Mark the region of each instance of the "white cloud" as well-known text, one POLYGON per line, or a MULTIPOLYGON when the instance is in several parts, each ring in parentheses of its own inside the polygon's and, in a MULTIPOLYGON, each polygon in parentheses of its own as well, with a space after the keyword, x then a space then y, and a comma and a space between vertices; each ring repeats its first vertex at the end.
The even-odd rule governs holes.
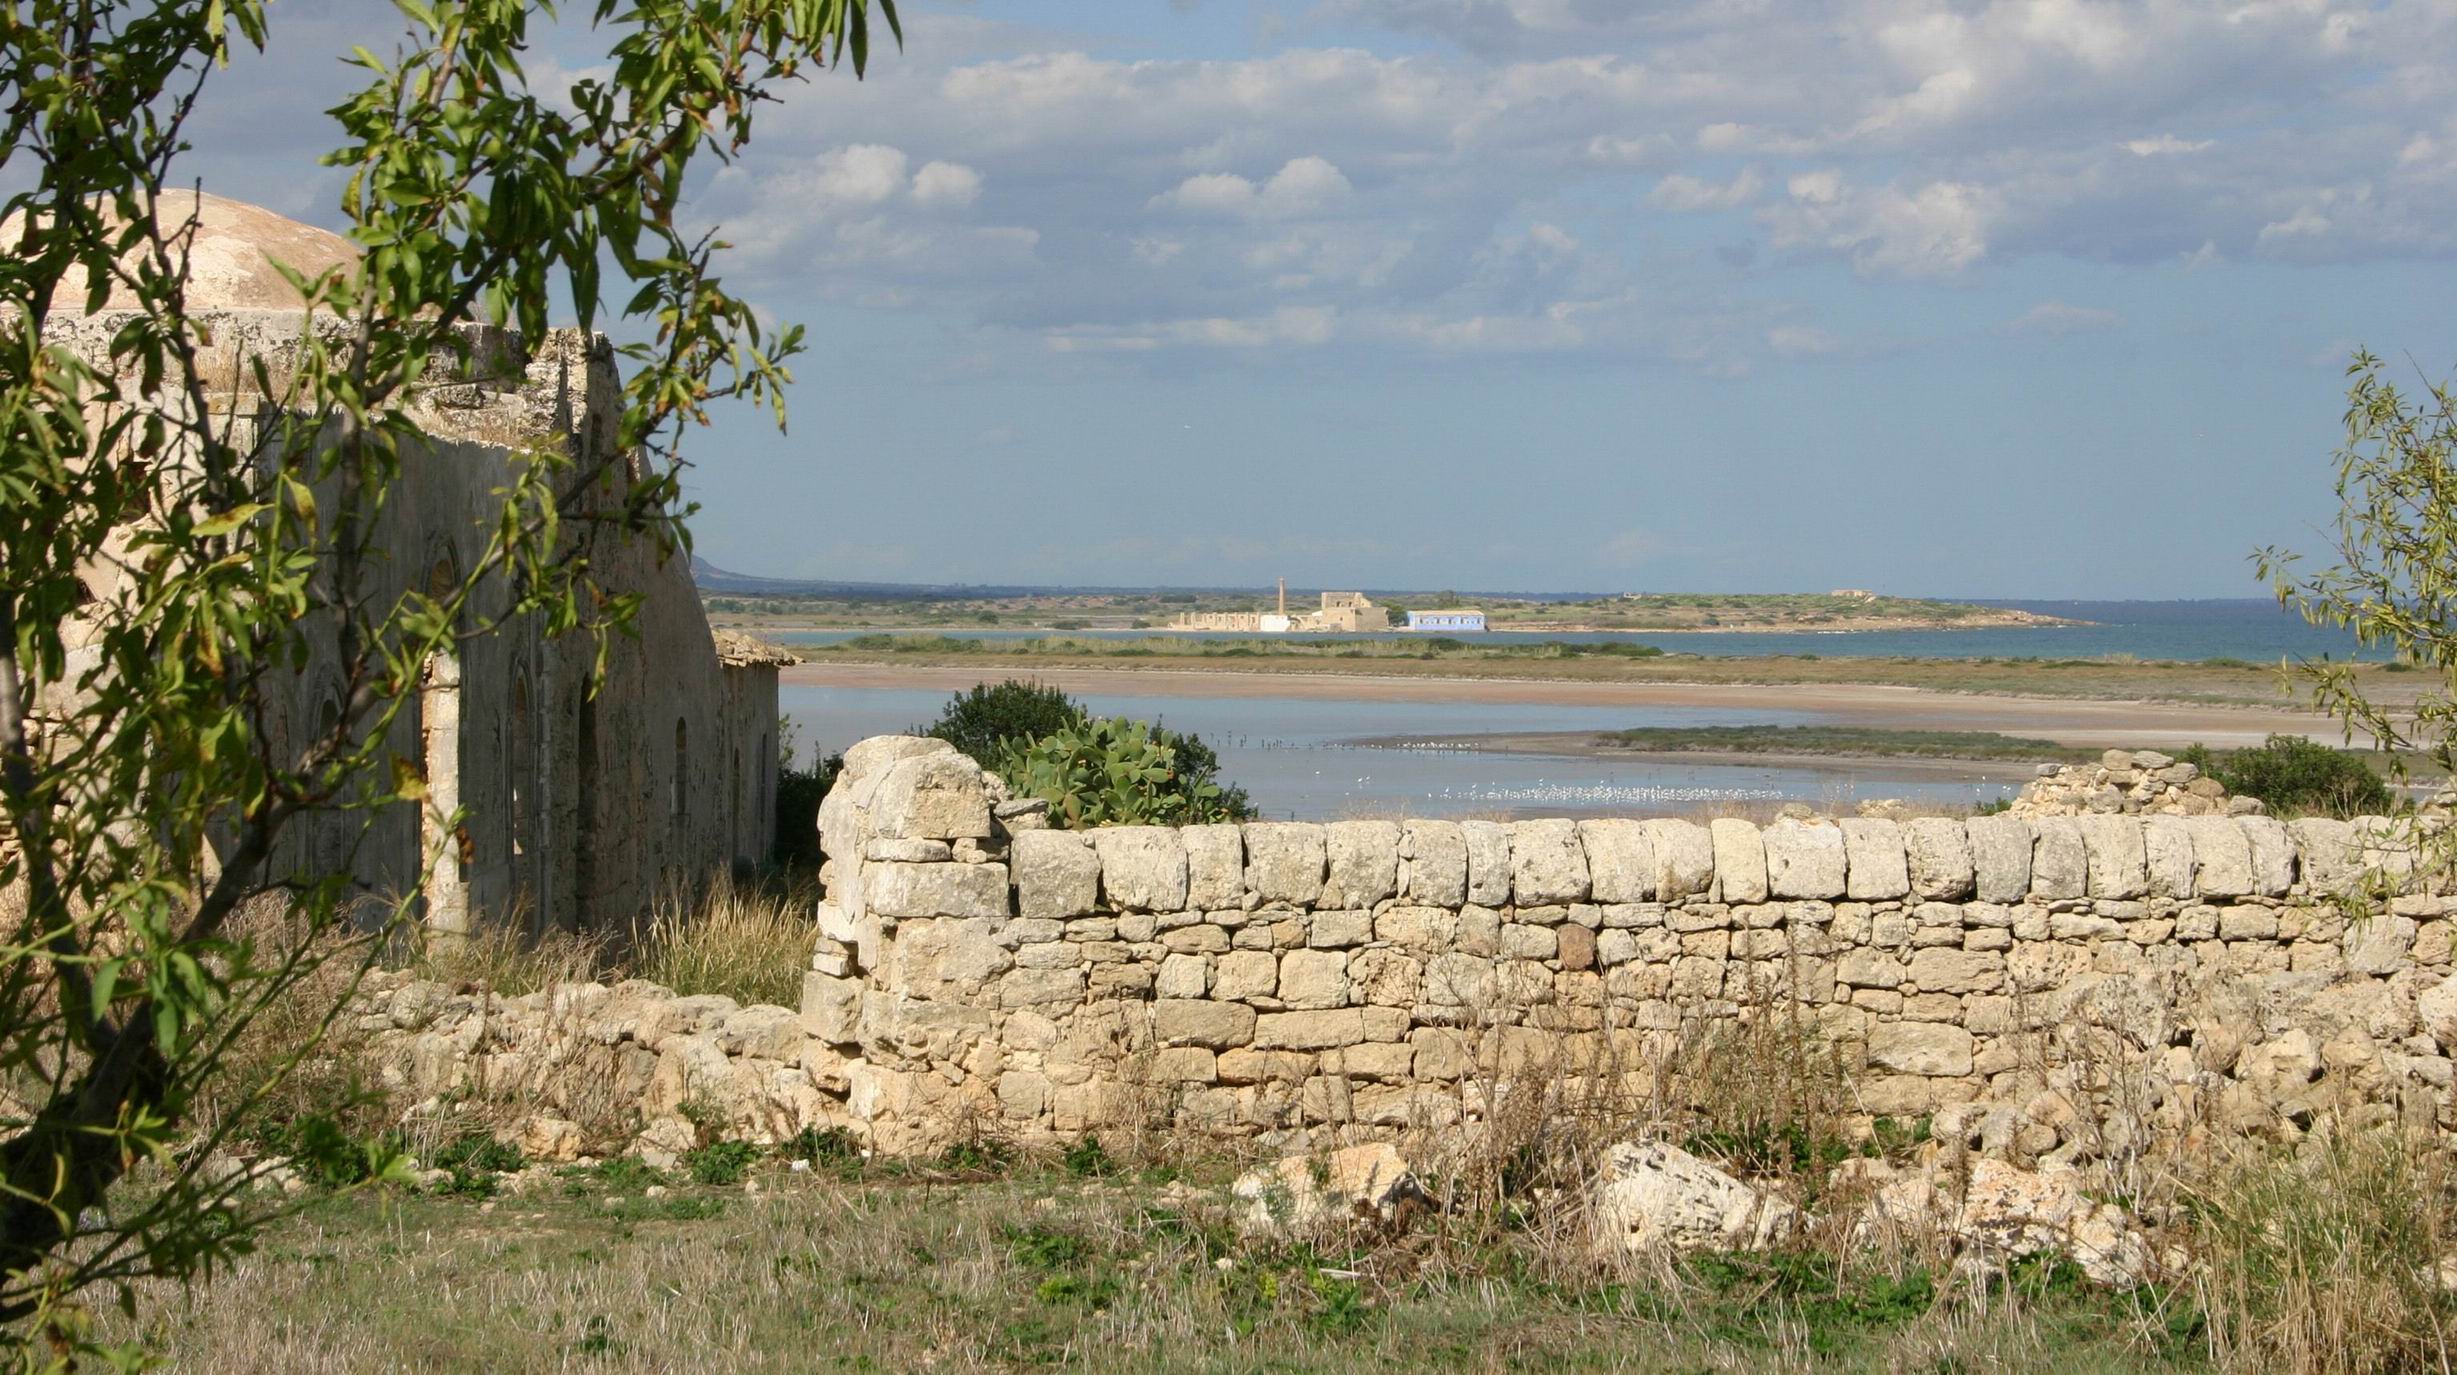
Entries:
POLYGON ((2058 335, 2112 329, 2122 324, 2122 317, 2118 312, 2102 308, 2080 307, 2057 301, 2041 302, 2004 326, 2012 333, 2058 335))
POLYGON ((878 205, 906 190, 907 155, 896 147, 879 144, 861 144, 829 150, 818 157, 816 172, 806 182, 808 196, 825 208, 878 205))
POLYGON ((815 243, 830 266, 874 269, 918 306, 985 329, 1077 348, 1200 348, 1262 332, 1284 307, 1325 312, 1339 344, 1397 350, 1576 349, 1661 358, 1711 370, 1764 363, 1780 313, 1730 290, 1736 273, 1767 280, 1818 262, 1843 261, 1868 280, 1966 278, 1982 266, 2044 256, 2120 265, 2220 264, 2264 255, 2314 263, 2457 255, 2457 133, 2444 94, 2457 80, 2457 30, 2436 21, 2432 0, 2379 0, 2366 25, 2331 25, 2360 0, 1810 0, 1317 0, 1317 17, 1341 15, 1338 47, 1305 47, 1324 31, 1297 20, 1267 54, 1193 59, 1096 55, 1014 24, 938 17, 957 37, 915 42, 863 82, 815 82, 767 119, 755 150, 706 210, 771 266, 800 274, 815 243), (1748 216, 1752 233, 1714 242, 1649 221, 1683 212, 1748 216), (1446 39, 1377 52, 1374 24, 1446 39))
POLYGON ((1940 181, 1909 188, 1892 185, 1868 189, 1854 188, 1830 170, 1794 177, 1788 185, 1790 200, 1759 212, 1780 248, 1842 255, 1866 276, 1949 277, 1959 273, 1986 255, 1993 197, 1986 189, 1968 183, 1940 181))
POLYGON ((1662 178, 1649 193, 1649 203, 1660 209, 1682 212, 1732 209, 1754 200, 1764 183, 1756 168, 1743 168, 1729 183, 1708 182, 1683 174, 1675 174, 1662 178))
POLYGON ((1175 188, 1151 199, 1153 208, 1171 208, 1190 213, 1266 219, 1285 219, 1320 214, 1353 191, 1348 178, 1326 158, 1308 155, 1292 159, 1262 185, 1234 173, 1205 173, 1187 178, 1175 188))
POLYGON ((983 183, 982 175, 973 168, 961 164, 934 160, 922 166, 914 176, 911 189, 913 200, 926 206, 969 207, 979 196, 983 183))
POLYGON ((1048 348, 1061 353, 1142 352, 1173 344, 1239 349, 1256 349, 1275 346, 1317 346, 1330 341, 1337 323, 1336 312, 1326 308, 1290 306, 1260 316, 1181 319, 1124 326, 1072 326, 1047 330, 1043 337, 1048 348))
POLYGON ((2170 134, 2163 134, 2153 137, 2131 139, 2119 145, 2137 157, 2150 157, 2196 153, 2215 146, 2215 140, 2185 140, 2170 134))
POLYGON ((2332 226, 2330 218, 2315 206, 2307 205, 2297 208, 2289 217, 2263 225, 2257 236, 2259 242, 2266 246, 2280 241, 2318 237, 2329 232, 2332 226))

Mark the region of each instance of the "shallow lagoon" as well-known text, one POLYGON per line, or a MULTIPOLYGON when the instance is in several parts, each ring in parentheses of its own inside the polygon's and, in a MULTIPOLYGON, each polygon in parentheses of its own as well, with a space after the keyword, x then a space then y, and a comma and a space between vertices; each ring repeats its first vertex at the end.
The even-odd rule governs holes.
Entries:
MULTIPOLYGON (((1815 723, 1819 713, 1748 710, 1383 702, 1249 697, 1225 698, 1088 694, 1083 699, 1095 712, 1133 716, 1196 732, 1219 751, 1224 776, 1244 786, 1268 817, 1318 820, 1360 815, 1640 815, 1697 810, 1728 802, 1761 803, 1798 800, 1845 812, 1858 799, 1885 797, 1936 803, 1974 803, 2011 795, 2012 785, 1890 773, 1872 760, 1834 768, 1658 761, 1492 753, 1473 748, 1479 737, 1661 726, 1815 723), (1402 748, 1364 743, 1383 736, 1437 741, 1402 748)), ((942 691, 788 686, 782 688, 782 709, 798 723, 802 744, 837 751, 866 736, 904 731, 934 718, 948 696, 942 691)))

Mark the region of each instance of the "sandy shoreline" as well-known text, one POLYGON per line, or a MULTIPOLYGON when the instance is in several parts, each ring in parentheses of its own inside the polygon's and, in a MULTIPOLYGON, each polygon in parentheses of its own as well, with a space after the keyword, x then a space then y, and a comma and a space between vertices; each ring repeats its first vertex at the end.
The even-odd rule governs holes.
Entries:
POLYGON ((1359 744, 1416 750, 1507 754, 1834 773, 1909 779, 1933 779, 2020 784, 2036 776, 2036 765, 2030 762, 1941 756, 1697 750, 1637 750, 1602 744, 1593 732, 1573 731, 1432 737, 1414 736, 1370 737, 1359 744))
MULTIPOLYGON (((1889 685, 1612 683, 1525 679, 1425 679, 1345 673, 1246 673, 1183 669, 952 667, 804 663, 781 671, 788 686, 956 691, 1009 676, 1027 676, 1074 693, 1218 698, 1708 708, 1811 714, 1824 723, 1875 728, 1992 731, 2090 747, 2167 748, 2197 742, 2220 748, 2257 744, 2271 733, 2301 734, 2336 745, 2340 738, 2335 722, 2312 713, 2269 707, 2236 707, 2156 702, 1964 695, 1889 685)), ((1820 755, 1820 766, 1841 762, 1820 755)))

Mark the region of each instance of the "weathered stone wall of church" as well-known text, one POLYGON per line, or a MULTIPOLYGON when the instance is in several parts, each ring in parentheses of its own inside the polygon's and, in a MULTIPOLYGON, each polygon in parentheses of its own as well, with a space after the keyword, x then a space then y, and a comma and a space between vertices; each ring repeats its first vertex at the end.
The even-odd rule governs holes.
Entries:
MULTIPOLYGON (((640 598, 632 633, 619 636, 592 691, 596 647, 584 636, 548 637, 534 618, 505 619, 515 592, 501 575, 482 581, 468 611, 471 625, 501 624, 428 666, 420 689, 389 730, 389 751, 421 766, 435 795, 468 810, 467 822, 451 834, 409 804, 372 819, 355 810, 308 816, 290 830, 276 867, 322 873, 344 868, 371 897, 409 890, 439 854, 426 902, 429 923, 450 930, 501 922, 567 927, 622 925, 666 894, 766 856, 774 827, 776 665, 719 655, 682 551, 576 519, 573 557, 586 557, 601 587, 640 598)), ((421 390, 412 408, 425 436, 407 451, 374 519, 358 584, 372 606, 387 606, 410 589, 442 589, 485 560, 523 446, 562 436, 580 472, 600 471, 595 487, 575 493, 584 512, 617 508, 639 459, 616 451, 621 386, 612 351, 601 337, 559 329, 530 347, 502 330, 470 326, 465 366, 421 390)), ((349 691, 334 625, 311 618, 305 666, 264 676, 265 729, 277 753, 297 748, 339 719, 349 691)), ((213 341, 207 380, 252 388, 251 358, 263 358, 278 386, 309 322, 298 310, 227 309, 202 314, 213 341)), ((125 313, 58 319, 54 332, 102 366, 125 313)), ((117 564, 97 558, 87 576, 97 602, 122 596, 117 564)), ((319 494, 327 509, 338 509, 338 491, 319 494)))

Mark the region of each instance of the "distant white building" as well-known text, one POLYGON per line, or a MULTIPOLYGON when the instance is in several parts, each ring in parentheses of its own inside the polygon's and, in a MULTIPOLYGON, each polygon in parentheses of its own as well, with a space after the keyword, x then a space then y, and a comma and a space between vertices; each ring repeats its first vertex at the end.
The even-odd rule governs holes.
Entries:
POLYGON ((1412 631, 1483 633, 1487 628, 1486 614, 1478 609, 1455 608, 1423 611, 1409 610, 1406 629, 1412 631))

